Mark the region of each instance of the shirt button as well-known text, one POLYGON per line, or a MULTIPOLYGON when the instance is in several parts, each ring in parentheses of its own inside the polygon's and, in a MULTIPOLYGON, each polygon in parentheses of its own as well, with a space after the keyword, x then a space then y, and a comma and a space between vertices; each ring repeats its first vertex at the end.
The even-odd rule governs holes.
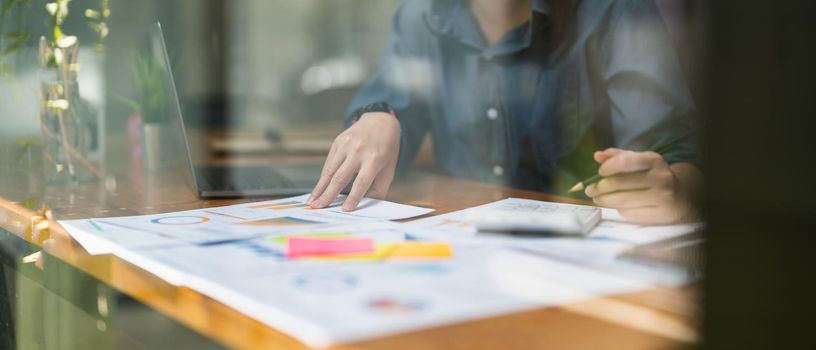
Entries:
POLYGON ((497 165, 493 167, 493 174, 496 176, 502 176, 504 172, 504 171, 503 167, 497 165))
POLYGON ((489 108, 486 113, 487 118, 490 120, 494 120, 498 119, 499 115, 498 110, 494 108, 489 108))

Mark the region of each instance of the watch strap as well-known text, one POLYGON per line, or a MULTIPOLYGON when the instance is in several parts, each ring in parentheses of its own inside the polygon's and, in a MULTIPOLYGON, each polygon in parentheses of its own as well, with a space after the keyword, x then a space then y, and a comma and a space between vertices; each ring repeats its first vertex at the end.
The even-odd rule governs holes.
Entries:
POLYGON ((381 112, 390 114, 396 118, 396 113, 392 107, 386 102, 381 101, 366 105, 355 110, 352 114, 352 124, 357 122, 364 114, 374 112, 381 112))

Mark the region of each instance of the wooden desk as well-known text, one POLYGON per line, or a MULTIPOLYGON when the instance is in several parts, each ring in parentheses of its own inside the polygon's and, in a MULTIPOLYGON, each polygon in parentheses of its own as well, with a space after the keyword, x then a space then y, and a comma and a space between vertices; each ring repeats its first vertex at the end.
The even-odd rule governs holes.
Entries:
MULTIPOLYGON (((33 177, 6 169, 0 185, 0 228, 26 241, 34 251, 44 246, 44 253, 37 263, 45 272, 63 263, 133 299, 222 345, 235 348, 302 349, 303 345, 285 335, 191 289, 174 286, 114 256, 89 256, 57 223, 41 218, 42 213, 24 207, 25 201, 33 196, 52 208, 54 219, 145 214, 233 204, 244 200, 204 201, 196 199, 183 183, 177 173, 159 172, 137 177, 126 176, 124 171, 104 181, 96 181, 74 188, 49 187, 33 177)), ((425 330, 335 347, 339 349, 595 349, 601 348, 656 349, 689 347, 696 342, 696 308, 695 287, 675 289, 657 289, 621 296, 599 298, 578 303, 425 330)), ((435 208, 437 214, 456 210, 512 196, 533 199, 556 200, 544 194, 517 190, 430 174, 413 173, 395 183, 389 197, 393 201, 435 208)), ((105 328, 96 323, 101 332, 105 328)))

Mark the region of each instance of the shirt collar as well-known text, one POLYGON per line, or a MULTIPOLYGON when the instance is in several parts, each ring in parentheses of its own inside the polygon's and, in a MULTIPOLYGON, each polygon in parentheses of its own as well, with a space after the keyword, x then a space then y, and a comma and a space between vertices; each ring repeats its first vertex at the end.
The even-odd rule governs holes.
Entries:
POLYGON ((550 14, 550 6, 548 0, 533 0, 531 6, 531 20, 524 25, 510 31, 493 47, 487 47, 478 24, 469 7, 469 0, 457 0, 455 1, 436 1, 431 10, 430 19, 426 21, 432 32, 438 35, 454 38, 464 44, 480 51, 488 58, 495 56, 513 53, 529 47, 532 40, 533 30, 537 25, 536 21, 550 14))

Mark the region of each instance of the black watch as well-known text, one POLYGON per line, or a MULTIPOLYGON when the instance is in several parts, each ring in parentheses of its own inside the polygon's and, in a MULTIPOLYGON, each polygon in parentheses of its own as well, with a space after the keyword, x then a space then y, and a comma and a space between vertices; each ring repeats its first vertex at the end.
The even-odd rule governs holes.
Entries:
POLYGON ((382 101, 380 102, 376 102, 359 108, 355 110, 352 114, 352 122, 358 121, 365 113, 376 112, 381 112, 388 113, 394 116, 396 116, 394 109, 386 102, 382 101))

